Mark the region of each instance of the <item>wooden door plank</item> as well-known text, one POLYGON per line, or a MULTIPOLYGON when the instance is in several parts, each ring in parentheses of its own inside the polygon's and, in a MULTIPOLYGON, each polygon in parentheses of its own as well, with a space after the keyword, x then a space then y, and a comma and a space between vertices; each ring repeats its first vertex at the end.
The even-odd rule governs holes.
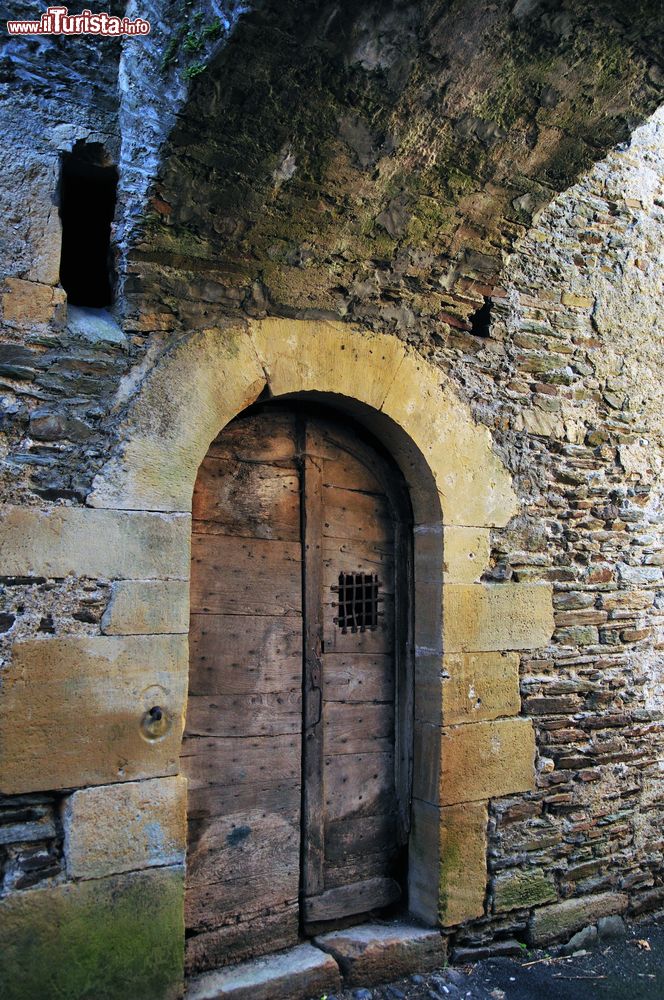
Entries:
POLYGON ((190 883, 188 895, 185 900, 185 911, 188 928, 198 932, 224 926, 235 926, 238 922, 238 916, 242 920, 251 919, 252 914, 268 910, 275 912, 286 909, 297 900, 299 888, 299 858, 298 863, 294 865, 274 860, 272 870, 261 871, 257 876, 239 875, 230 881, 202 881, 196 884, 190 883))
POLYGON ((377 852, 350 856, 338 863, 332 863, 326 857, 325 872, 325 890, 345 886, 370 878, 381 877, 391 878, 394 872, 395 864, 398 854, 398 850, 395 840, 392 844, 377 852))
POLYGON ((222 459, 207 457, 200 467, 192 505, 193 528, 197 533, 233 535, 237 537, 268 538, 300 542, 300 517, 299 476, 294 464, 283 467, 261 463, 238 463, 236 459, 222 459))
POLYGON ((295 900, 275 913, 268 910, 244 914, 233 924, 199 932, 185 940, 185 971, 188 976, 205 969, 216 969, 232 963, 237 963, 264 953, 288 948, 298 943, 299 935, 299 903, 295 900))
POLYGON ((273 408, 242 416, 228 424, 210 446, 207 454, 212 457, 232 459, 240 463, 294 461, 297 455, 296 426, 296 417, 294 412, 285 409, 273 408))
POLYGON ((395 880, 387 878, 371 878, 349 885, 330 889, 317 896, 304 900, 304 914, 305 920, 312 923, 340 919, 344 917, 385 907, 397 901, 401 895, 401 889, 395 880))
POLYGON ((302 690, 292 690, 281 693, 273 693, 222 696, 194 695, 188 698, 186 736, 218 736, 222 737, 275 736, 301 732, 302 690))
POLYGON ((395 841, 396 818, 392 811, 381 815, 346 817, 340 820, 329 822, 326 827, 325 838, 325 851, 326 861, 333 865, 343 864, 349 857, 369 855, 386 851, 386 845, 394 845, 395 841))
POLYGON ((345 425, 339 420, 328 420, 317 418, 313 423, 311 436, 314 441, 315 454, 325 460, 323 467, 325 485, 334 485, 349 489, 358 489, 368 492, 385 493, 393 482, 393 472, 384 457, 378 454, 374 446, 358 436, 356 425, 345 425))
POLYGON ((189 642, 191 665, 189 690, 191 695, 260 693, 275 692, 302 688, 302 625, 300 617, 295 615, 275 616, 192 614, 190 622, 189 642))
POLYGON ((382 753, 352 754, 326 756, 324 760, 325 804, 326 823, 369 816, 385 815, 395 808, 394 779, 394 755, 391 751, 382 753))
POLYGON ((298 543, 286 541, 240 538, 218 535, 204 535, 192 533, 192 548, 191 609, 193 613, 263 615, 301 614, 301 548, 298 543))
POLYGON ((303 753, 303 783, 302 814, 303 822, 302 889, 305 895, 312 895, 320 891, 324 884, 324 835, 322 759, 323 755, 322 694, 322 644, 323 628, 321 598, 322 582, 322 525, 323 515, 321 461, 308 453, 308 434, 306 424, 302 431, 303 440, 302 553, 304 572, 303 612, 304 616, 303 753))
MULTIPOLYGON (((223 783, 193 784, 188 788, 188 814, 191 820, 202 820, 215 816, 221 816, 252 809, 258 802, 265 813, 278 814, 284 810, 291 811, 299 810, 301 802, 301 776, 298 772, 297 778, 290 782, 285 778, 273 781, 268 778, 228 784, 223 783)), ((186 765, 182 767, 183 773, 187 773, 186 765)))
POLYGON ((326 702, 324 708, 325 755, 346 754, 366 754, 391 751, 394 743, 394 707, 392 703, 348 703, 326 702))
MULTIPOLYGON (((192 821, 189 825, 189 847, 187 865, 187 881, 189 886, 229 883, 234 887, 228 893, 234 898, 241 880, 270 875, 266 882, 266 893, 271 893, 271 884, 280 879, 280 887, 274 898, 279 899, 283 892, 297 897, 299 878, 299 807, 292 811, 266 814, 257 803, 253 809, 233 814, 210 817, 202 821, 192 821)), ((223 890, 219 888, 218 895, 220 903, 223 890)), ((253 909, 256 898, 250 897, 253 909)), ((234 911, 234 901, 229 910, 234 911)), ((229 920, 234 919, 231 911, 229 920)))
POLYGON ((392 532, 392 520, 386 497, 367 494, 330 486, 324 488, 324 507, 323 534, 325 538, 357 539, 364 541, 380 541, 392 532))
POLYGON ((323 594, 328 595, 335 592, 331 589, 338 586, 340 573, 355 573, 378 574, 381 594, 394 594, 394 564, 392 546, 376 541, 366 542, 355 539, 350 540, 326 538, 323 543, 323 594))
POLYGON ((388 654, 366 654, 354 652, 346 653, 325 653, 323 662, 324 690, 324 702, 394 702, 394 679, 392 667, 392 657, 388 654))
POLYGON ((300 762, 301 742, 300 733, 289 735, 265 736, 239 738, 207 737, 189 737, 184 739, 181 754, 182 769, 189 779, 189 790, 222 783, 226 786, 237 786, 259 782, 264 787, 282 782, 289 783, 300 779, 300 762))

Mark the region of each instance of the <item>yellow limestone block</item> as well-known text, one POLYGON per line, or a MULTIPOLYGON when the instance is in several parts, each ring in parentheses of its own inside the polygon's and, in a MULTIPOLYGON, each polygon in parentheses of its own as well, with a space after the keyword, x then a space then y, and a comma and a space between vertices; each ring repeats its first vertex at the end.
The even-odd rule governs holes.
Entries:
POLYGON ((442 926, 453 926, 484 914, 484 904, 487 882, 487 834, 488 810, 486 802, 472 802, 441 808, 440 916, 442 926))
POLYGON ((187 579, 189 575, 189 547, 191 520, 188 515, 102 510, 79 507, 55 507, 44 509, 6 505, 0 509, 0 562, 6 575, 34 575, 52 577, 64 577, 70 575, 109 578, 150 578, 171 576, 187 579))
POLYGON ((446 585, 443 590, 444 644, 445 652, 535 649, 548 644, 554 628, 551 586, 544 584, 506 584, 489 585, 446 585))
POLYGON ((535 756, 535 740, 532 722, 527 719, 504 719, 442 728, 439 802, 444 805, 482 800, 534 789, 535 780, 534 760, 535 756))
POLYGON ((67 801, 64 814, 65 854, 68 876, 77 879, 99 878, 106 875, 150 867, 183 864, 186 850, 186 781, 184 777, 174 776, 142 781, 99 786, 76 791, 67 801))
POLYGON ((470 653, 451 653, 444 656, 443 661, 444 678, 442 682, 442 717, 444 725, 491 720, 501 717, 518 715, 521 705, 519 685, 519 656, 515 653, 487 652, 470 653))
POLYGON ((153 636, 49 638, 19 641, 14 646, 12 659, 3 672, 3 686, 0 701, 0 790, 6 794, 91 785, 177 773, 187 687, 188 653, 186 636, 153 636))

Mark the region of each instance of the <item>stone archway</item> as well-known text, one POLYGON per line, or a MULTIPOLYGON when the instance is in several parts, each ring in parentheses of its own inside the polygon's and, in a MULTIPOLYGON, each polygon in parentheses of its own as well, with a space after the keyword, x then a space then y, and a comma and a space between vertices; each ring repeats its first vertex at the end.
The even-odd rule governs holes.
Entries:
POLYGON ((362 421, 389 449, 408 482, 415 519, 415 731, 413 824, 410 851, 410 910, 428 923, 452 926, 483 913, 486 884, 486 833, 489 798, 534 788, 534 736, 530 720, 519 718, 518 649, 533 648, 547 641, 552 631, 551 592, 547 585, 484 585, 478 582, 489 555, 489 530, 504 526, 519 508, 508 473, 492 449, 489 431, 473 422, 469 408, 442 384, 441 372, 393 337, 360 331, 346 324, 268 319, 199 332, 173 346, 143 383, 122 426, 120 448, 96 478, 89 502, 95 507, 137 511, 189 512, 195 475, 211 441, 230 420, 266 391, 272 396, 306 395, 322 398, 362 421))
MULTIPOLYGON (((393 337, 364 332, 345 324, 267 319, 194 333, 171 347, 138 386, 118 431, 118 446, 97 477, 86 507, 4 508, 0 515, 0 548, 6 573, 108 580, 110 598, 98 634, 18 640, 4 672, 0 717, 0 791, 11 794, 60 789, 68 798, 65 850, 72 872, 98 881, 73 882, 8 901, 18 954, 29 948, 36 914, 66 913, 75 923, 101 896, 100 878, 111 898, 131 898, 136 885, 158 897, 168 961, 163 980, 178 983, 182 974, 185 821, 183 779, 177 777, 187 691, 190 510, 196 471, 211 441, 229 421, 262 394, 316 396, 365 423, 396 460, 409 487, 414 516, 415 633, 415 722, 412 826, 409 844, 409 908, 427 924, 449 928, 484 914, 487 885, 487 830, 490 799, 534 788, 534 732, 531 720, 519 716, 518 651, 546 645, 553 630, 551 587, 544 584, 482 584, 481 575, 490 553, 489 534, 507 523, 519 507, 507 472, 493 451, 489 431, 473 422, 469 409, 442 380, 440 372, 393 337), (145 846, 135 830, 147 826, 161 833, 145 846), (94 812, 94 846, 86 833, 88 809, 94 812)), ((120 932, 133 941, 133 904, 128 904, 120 932)))

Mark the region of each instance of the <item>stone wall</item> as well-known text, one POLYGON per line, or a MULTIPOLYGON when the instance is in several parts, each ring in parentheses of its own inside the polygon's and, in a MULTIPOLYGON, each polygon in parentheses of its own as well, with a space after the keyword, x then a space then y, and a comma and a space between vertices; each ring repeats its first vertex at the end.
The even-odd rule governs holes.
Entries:
MULTIPOLYGON (((511 475, 521 509, 505 528, 494 528, 482 583, 552 585, 556 630, 543 649, 497 656, 486 636, 474 654, 449 653, 442 708, 458 745, 487 754, 501 780, 464 805, 451 792, 443 830, 443 859, 461 888, 436 899, 459 958, 482 949, 514 950, 517 940, 545 944, 609 913, 639 915, 664 906, 662 746, 662 326, 664 117, 656 115, 561 195, 553 196, 652 107, 661 78, 644 30, 636 52, 606 75, 575 80, 554 100, 549 81, 522 73, 496 109, 465 108, 450 128, 456 144, 441 174, 446 188, 419 192, 393 184, 393 167, 416 178, 432 136, 453 114, 425 116, 431 95, 421 81, 403 97, 408 71, 392 42, 407 29, 405 52, 418 52, 418 27, 402 4, 390 18, 371 14, 348 30, 358 64, 349 76, 362 93, 322 90, 334 130, 325 164, 310 162, 310 121, 284 122, 258 160, 261 198, 209 207, 208 197, 238 148, 210 147, 203 114, 212 90, 215 116, 223 113, 224 45, 232 34, 237 5, 227 5, 228 26, 202 43, 214 71, 182 75, 195 58, 154 39, 147 68, 149 121, 140 132, 141 60, 126 45, 117 89, 117 54, 83 41, 76 57, 53 41, 5 45, 4 107, 10 137, 2 179, 6 274, 1 295, 0 377, 3 535, 0 539, 0 642, 5 728, 1 748, 12 777, 0 802, 1 910, 9 930, 6 962, 29 982, 31 955, 20 942, 25 927, 57 921, 83 957, 69 994, 84 996, 91 976, 107 968, 107 996, 121 996, 129 974, 140 995, 166 997, 180 988, 184 789, 175 775, 184 693, 187 516, 94 510, 93 480, 118 449, 119 427, 162 358, 185 347, 190 334, 259 316, 352 321, 363 343, 377 328, 407 343, 472 415, 511 475), (73 322, 59 284, 58 157, 78 139, 103 142, 122 167, 116 238, 121 283, 114 318, 90 331, 73 322), (536 770, 505 777, 492 740, 494 720, 521 714, 514 724, 537 734, 536 770), (571 108, 579 91, 593 104, 592 147, 565 161, 579 132, 571 108), (369 114, 374 88, 385 80, 395 89, 394 130, 369 114), (115 900, 117 931, 84 940, 95 892, 103 915, 115 900), (170 732, 138 735, 133 722, 156 702, 168 709, 170 732), (525 79, 538 95, 526 121, 513 118, 525 79), (25 711, 22 690, 37 677, 48 696, 25 711), (62 741, 47 741, 53 692, 64 710, 56 721, 62 741), (628 85, 612 123, 604 115, 626 78, 628 85), (512 172, 499 192, 494 171, 509 160, 512 172), (114 964, 118 943, 131 957, 124 970, 114 964), (467 166, 475 150, 483 151, 478 177, 467 166), (525 150, 535 149, 531 173, 524 177, 525 150), (104 743, 113 754, 89 752, 104 743)), ((556 21, 549 4, 519 3, 516 29, 528 35, 537 16, 565 59, 571 50, 570 21, 556 21)), ((472 43, 471 16, 444 23, 472 43)), ((438 50, 428 52, 443 87, 440 29, 438 50)), ((180 36, 209 27, 209 10, 180 36)), ((170 7, 153 5, 152 20, 171 17, 170 7)), ((545 74, 559 74, 559 62, 538 67, 545 74)), ((518 48, 518 70, 533 55, 518 48)))
POLYGON ((507 263, 505 296, 496 304, 492 334, 505 350, 500 382, 505 394, 504 415, 522 440, 510 463, 527 505, 503 538, 494 539, 492 578, 553 582, 556 626, 551 647, 521 661, 522 710, 535 719, 539 752, 537 793, 493 803, 489 827, 492 880, 488 911, 495 916, 458 935, 464 945, 484 944, 494 934, 545 943, 613 911, 635 916, 664 904, 661 827, 664 804, 662 685, 663 443, 661 370, 664 362, 664 328, 660 306, 664 277, 662 246, 664 116, 661 112, 635 133, 630 146, 614 153, 544 211, 507 263), (528 909, 540 903, 550 903, 541 919, 528 909))

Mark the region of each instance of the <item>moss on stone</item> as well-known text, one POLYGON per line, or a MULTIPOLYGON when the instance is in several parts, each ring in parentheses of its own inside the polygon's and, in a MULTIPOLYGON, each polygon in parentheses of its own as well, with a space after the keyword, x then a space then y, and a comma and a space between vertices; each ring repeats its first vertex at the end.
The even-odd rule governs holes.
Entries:
POLYGON ((183 921, 183 868, 161 869, 23 892, 0 901, 0 922, 4 931, 0 952, 0 978, 3 1000, 118 1000, 139 997, 143 1000, 172 1000, 180 994, 183 975, 184 926, 183 921))
POLYGON ((494 885, 494 908, 496 912, 500 912, 540 905, 557 900, 557 895, 554 880, 540 869, 513 870, 501 873, 497 876, 494 885))
MULTIPOLYGON (((471 249, 490 256, 509 248, 535 210, 574 180, 591 162, 626 135, 627 125, 656 103, 655 88, 648 83, 647 62, 639 53, 640 33, 626 19, 617 0, 602 0, 590 14, 538 5, 525 18, 512 16, 506 7, 432 1, 413 14, 405 9, 383 21, 380 5, 312 4, 297 0, 270 0, 242 16, 229 40, 190 88, 190 96, 165 150, 159 195, 173 207, 167 219, 155 212, 146 220, 145 243, 166 253, 241 263, 249 280, 268 284, 274 301, 296 308, 333 307, 332 289, 355 287, 358 263, 371 259, 387 270, 399 255, 418 250, 443 258, 471 249), (314 256, 320 265, 315 292, 305 281, 297 292, 297 276, 276 274, 278 264, 287 270, 314 256), (397 201, 405 218, 394 234, 376 221, 397 201), (353 134, 363 137, 359 153, 353 144, 353 134)), ((211 28, 187 8, 181 45, 195 72, 203 59, 211 28)), ((654 5, 636 1, 646 23, 656 17, 654 5)))

